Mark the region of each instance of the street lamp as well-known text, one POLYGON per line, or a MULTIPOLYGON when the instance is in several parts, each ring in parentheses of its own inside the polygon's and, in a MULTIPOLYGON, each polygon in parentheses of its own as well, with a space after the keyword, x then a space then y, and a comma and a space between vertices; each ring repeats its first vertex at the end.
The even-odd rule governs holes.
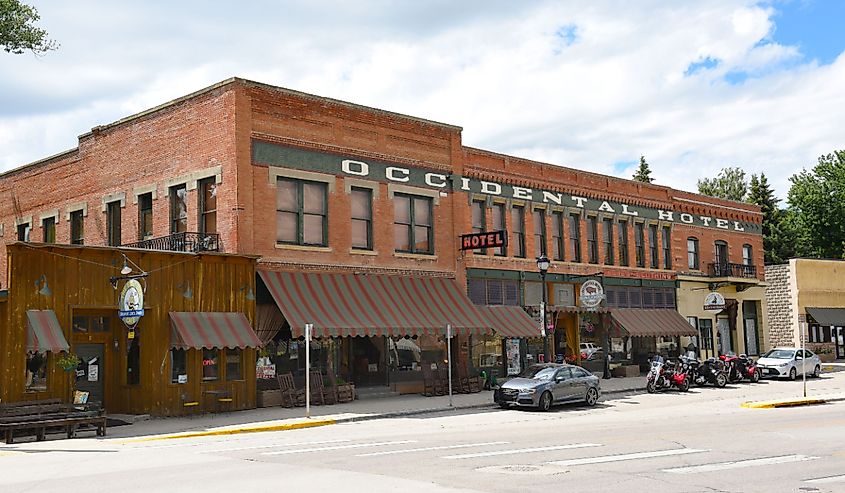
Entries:
POLYGON ((552 362, 550 351, 549 335, 547 330, 546 311, 547 296, 546 281, 546 274, 550 266, 550 261, 545 254, 541 254, 541 256, 536 259, 541 278, 542 286, 542 300, 540 309, 541 313, 541 333, 544 338, 544 352, 546 362, 552 362))

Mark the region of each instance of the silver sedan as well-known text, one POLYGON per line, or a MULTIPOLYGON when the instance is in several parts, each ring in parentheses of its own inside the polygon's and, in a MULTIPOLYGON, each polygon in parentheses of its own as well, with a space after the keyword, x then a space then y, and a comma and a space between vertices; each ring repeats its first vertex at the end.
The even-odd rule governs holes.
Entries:
POLYGON ((821 362, 819 357, 815 354, 808 350, 794 347, 783 347, 771 349, 760 357, 757 362, 757 366, 763 376, 769 376, 779 378, 788 378, 793 381, 800 375, 805 374, 811 377, 818 377, 821 371, 821 362))
POLYGON ((566 364, 545 363, 530 366, 517 377, 507 381, 494 393, 494 401, 504 409, 512 406, 521 407, 532 407, 546 411, 554 404, 559 403, 582 402, 589 406, 595 405, 600 396, 600 379, 580 367, 566 364))

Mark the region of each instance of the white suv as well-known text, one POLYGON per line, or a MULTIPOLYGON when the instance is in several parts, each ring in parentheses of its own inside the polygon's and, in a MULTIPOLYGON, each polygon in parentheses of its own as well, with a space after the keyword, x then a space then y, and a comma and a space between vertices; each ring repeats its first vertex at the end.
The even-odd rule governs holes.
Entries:
POLYGON ((580 345, 580 350, 582 359, 591 359, 593 355, 602 349, 593 343, 587 342, 581 342, 580 345))

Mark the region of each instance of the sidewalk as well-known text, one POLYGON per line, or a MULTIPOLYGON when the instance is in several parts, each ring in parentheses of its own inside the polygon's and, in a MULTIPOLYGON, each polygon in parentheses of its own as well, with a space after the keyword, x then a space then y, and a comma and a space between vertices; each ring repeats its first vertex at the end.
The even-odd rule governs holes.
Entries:
MULTIPOLYGON (((325 406, 311 406, 311 419, 305 417, 305 407, 288 408, 273 407, 219 414, 208 414, 192 417, 163 418, 137 422, 131 425, 109 428, 107 437, 146 440, 284 430, 392 417, 421 415, 458 409, 491 409, 495 407, 491 390, 470 394, 456 394, 452 396, 452 406, 449 405, 449 396, 424 397, 418 394, 413 394, 382 398, 360 399, 347 403, 325 406)), ((644 391, 646 381, 645 377, 601 379, 602 395, 644 391)))

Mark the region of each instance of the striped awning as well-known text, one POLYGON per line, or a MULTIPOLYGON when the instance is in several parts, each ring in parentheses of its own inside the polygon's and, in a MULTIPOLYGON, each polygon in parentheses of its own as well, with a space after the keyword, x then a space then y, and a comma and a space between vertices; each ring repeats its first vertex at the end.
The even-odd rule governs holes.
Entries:
POLYGON ((697 336, 697 331, 680 313, 672 309, 632 309, 612 309, 610 313, 614 324, 621 328, 630 336, 636 337, 655 336, 697 336))
POLYGON ((171 324, 171 347, 183 349, 220 348, 233 348, 258 347, 262 344, 243 313, 223 312, 170 312, 171 324))
POLYGON ((496 306, 485 306, 477 307, 484 312, 495 332, 502 337, 515 338, 522 338, 541 337, 541 333, 539 324, 529 316, 523 308, 519 306, 512 306, 498 305, 496 306))
POLYGON ((43 353, 49 351, 56 352, 69 350, 69 346, 53 310, 27 310, 28 327, 27 336, 27 351, 43 353))
POLYGON ((290 326, 293 337, 303 336, 305 323, 313 324, 315 336, 327 337, 338 336, 407 335, 444 334, 448 323, 454 334, 477 333, 491 333, 491 326, 487 319, 459 288, 453 279, 365 274, 317 273, 259 271, 260 276, 290 326))

